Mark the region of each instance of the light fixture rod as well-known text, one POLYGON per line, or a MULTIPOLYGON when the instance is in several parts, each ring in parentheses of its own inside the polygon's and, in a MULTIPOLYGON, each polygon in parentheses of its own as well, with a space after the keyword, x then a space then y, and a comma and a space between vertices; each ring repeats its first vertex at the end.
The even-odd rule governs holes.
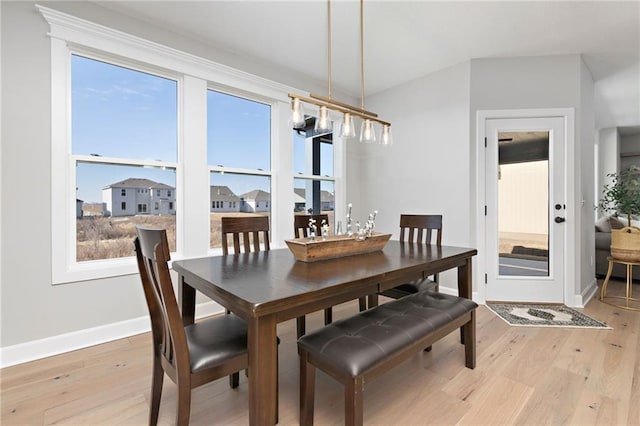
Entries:
POLYGON ((368 116, 374 117, 378 117, 378 114, 370 111, 359 108, 343 102, 338 101, 334 99, 326 97, 312 93, 310 93, 310 97, 330 104, 334 104, 354 111, 357 111, 368 116))
POLYGON ((361 109, 363 110, 365 109, 364 98, 364 37, 364 25, 363 20, 364 0, 360 0, 360 66, 361 88, 361 109))
POLYGON ((327 30, 328 48, 328 59, 327 63, 328 67, 328 97, 331 98, 332 96, 332 49, 331 26, 331 1, 329 0, 327 2, 327 26, 328 32, 327 30))
POLYGON ((349 113, 360 118, 374 121, 382 125, 392 125, 388 122, 377 118, 377 115, 371 115, 358 108, 342 103, 339 106, 335 101, 331 100, 331 102, 325 101, 315 98, 308 97, 290 93, 288 96, 292 99, 298 99, 303 102, 314 105, 319 107, 324 106, 329 109, 343 113, 349 113))

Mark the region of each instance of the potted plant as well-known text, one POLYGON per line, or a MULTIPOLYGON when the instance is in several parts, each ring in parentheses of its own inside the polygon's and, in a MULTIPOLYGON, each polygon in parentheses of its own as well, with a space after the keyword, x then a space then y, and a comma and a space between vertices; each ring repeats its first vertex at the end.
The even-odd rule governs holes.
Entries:
POLYGON ((640 228, 631 226, 631 219, 633 215, 640 215, 640 169, 636 166, 631 166, 630 168, 618 173, 613 173, 606 175, 611 178, 611 182, 604 185, 602 198, 599 200, 598 208, 604 211, 625 215, 627 219, 627 226, 618 230, 612 230, 611 243, 611 253, 613 257, 622 260, 636 262, 640 261, 640 228))

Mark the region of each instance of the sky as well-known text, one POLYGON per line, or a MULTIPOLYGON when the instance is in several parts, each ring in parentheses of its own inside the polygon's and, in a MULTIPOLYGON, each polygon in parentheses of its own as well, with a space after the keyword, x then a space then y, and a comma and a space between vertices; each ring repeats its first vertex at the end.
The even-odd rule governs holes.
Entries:
MULTIPOLYGON (((178 81, 106 63, 72 54, 72 122, 71 126, 72 154, 173 162, 177 162, 178 100, 178 81)), ((268 171, 270 167, 270 105, 214 91, 207 90, 207 160, 209 165, 268 171)), ((144 178, 176 187, 175 171, 154 168, 83 163, 76 168, 77 197, 85 202, 102 202, 101 188, 131 177, 144 178)), ((269 177, 211 173, 210 185, 226 185, 239 196, 256 188, 270 192, 270 181, 269 177)), ((294 147, 294 175, 305 171, 305 139, 292 132, 294 147)), ((321 175, 333 175, 333 145, 322 143, 321 148, 321 175)), ((322 188, 333 191, 333 184, 322 188)))

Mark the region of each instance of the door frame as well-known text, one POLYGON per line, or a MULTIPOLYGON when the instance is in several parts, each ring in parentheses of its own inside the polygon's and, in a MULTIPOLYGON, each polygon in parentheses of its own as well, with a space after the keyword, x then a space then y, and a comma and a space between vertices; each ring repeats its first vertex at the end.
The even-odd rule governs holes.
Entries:
POLYGON ((486 121, 490 119, 513 119, 524 118, 528 119, 558 117, 563 119, 565 134, 565 145, 564 149, 565 165, 564 185, 566 201, 564 236, 564 279, 563 298, 566 306, 577 306, 581 294, 576 294, 575 278, 576 274, 576 255, 577 249, 575 245, 576 225, 576 215, 579 211, 576 190, 576 163, 575 156, 570 154, 575 153, 575 108, 542 108, 539 109, 481 110, 476 111, 476 136, 475 140, 476 152, 476 200, 477 212, 475 222, 477 248, 479 248, 476 258, 478 266, 475 270, 474 282, 478 283, 474 293, 474 300, 484 304, 486 300, 486 290, 485 279, 487 271, 487 257, 484 252, 487 243, 485 214, 486 198, 486 175, 485 164, 486 158, 485 141, 486 121))

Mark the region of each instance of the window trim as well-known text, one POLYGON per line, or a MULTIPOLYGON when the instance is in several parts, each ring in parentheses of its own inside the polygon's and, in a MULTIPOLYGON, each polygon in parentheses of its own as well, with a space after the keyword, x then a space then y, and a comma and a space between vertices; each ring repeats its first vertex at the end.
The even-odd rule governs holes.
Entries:
MULTIPOLYGON (((176 198, 176 227, 177 235, 175 259, 212 254, 202 230, 209 213, 208 202, 200 196, 209 185, 208 175, 211 171, 206 164, 206 89, 212 89, 270 104, 272 108, 271 116, 271 170, 263 174, 271 176, 272 197, 271 202, 272 218, 272 247, 284 246, 284 239, 290 238, 293 210, 286 207, 293 204, 293 162, 291 152, 291 129, 288 123, 290 108, 288 93, 301 90, 224 65, 36 4, 37 9, 48 23, 51 46, 51 136, 52 198, 51 202, 52 246, 52 284, 58 284, 133 274, 137 273, 135 258, 131 257, 78 263, 70 255, 70 245, 76 243, 71 220, 75 218, 75 176, 70 173, 70 57, 72 51, 84 55, 95 53, 108 62, 118 64, 124 61, 126 66, 136 69, 149 68, 153 74, 163 75, 163 71, 181 84, 178 96, 178 159, 174 165, 176 173, 176 198), (185 161, 196 170, 183 170, 185 161)), ((336 167, 344 163, 344 149, 339 138, 334 139, 334 168, 335 190, 344 196, 344 170, 340 173, 336 167)), ((336 210, 343 202, 336 200, 336 210)), ((251 169, 250 174, 262 174, 251 169)))

